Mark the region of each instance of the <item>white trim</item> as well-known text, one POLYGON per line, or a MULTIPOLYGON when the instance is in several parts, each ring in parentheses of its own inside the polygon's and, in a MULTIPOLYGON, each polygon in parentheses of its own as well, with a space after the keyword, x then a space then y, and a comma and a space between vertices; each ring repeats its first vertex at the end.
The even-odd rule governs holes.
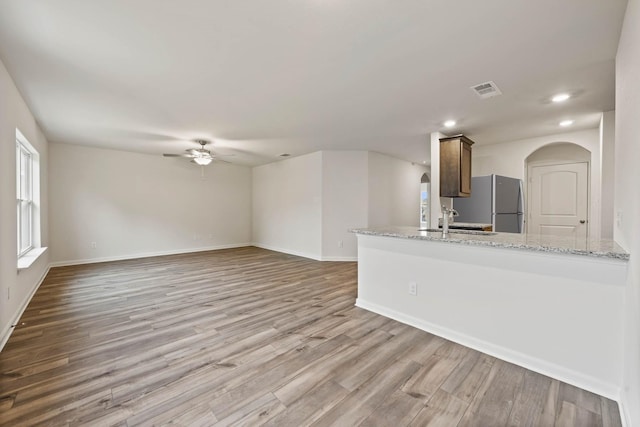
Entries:
POLYGON ((298 256, 315 260, 322 261, 322 258, 317 256, 317 255, 304 252, 294 251, 273 246, 254 242, 252 245, 253 246, 264 249, 287 254, 298 256))
POLYGON ((49 272, 51 265, 49 265, 44 272, 40 278, 37 284, 31 292, 23 302, 19 309, 11 320, 5 327, 0 335, 0 352, 3 349, 10 337, 13 331, 14 327, 18 322, 33 297, 40 286, 43 282, 49 272))
POLYGON ((330 256, 326 257, 324 255, 321 259, 321 261, 326 261, 347 262, 355 262, 359 261, 357 256, 351 257, 345 256, 347 257, 343 257, 337 256, 339 257, 334 256, 330 256))
POLYGON ((604 382, 598 379, 528 355, 499 346, 455 331, 379 305, 357 298, 356 306, 428 332, 465 346, 536 372, 598 394, 616 401, 619 401, 621 391, 619 386, 604 382))
POLYGON ((296 251, 291 250, 264 244, 254 242, 252 245, 253 246, 264 249, 273 251, 302 257, 312 259, 318 261, 324 261, 347 262, 357 262, 359 257, 355 256, 348 256, 344 257, 336 256, 319 256, 304 252, 296 251))
POLYGON ((18 271, 24 270, 29 268, 41 255, 45 253, 48 248, 46 247, 42 247, 38 248, 33 248, 29 251, 23 255, 19 257, 17 263, 17 267, 18 271))
POLYGON ((629 406, 628 402, 623 392, 618 402, 618 404, 620 415, 622 427, 632 427, 631 420, 631 415, 628 410, 629 406))
POLYGON ((196 248, 142 253, 96 258, 71 260, 51 262, 50 267, 56 267, 77 265, 126 260, 160 256, 181 254, 192 253, 234 248, 253 246, 251 243, 240 243, 234 244, 220 245, 196 248))

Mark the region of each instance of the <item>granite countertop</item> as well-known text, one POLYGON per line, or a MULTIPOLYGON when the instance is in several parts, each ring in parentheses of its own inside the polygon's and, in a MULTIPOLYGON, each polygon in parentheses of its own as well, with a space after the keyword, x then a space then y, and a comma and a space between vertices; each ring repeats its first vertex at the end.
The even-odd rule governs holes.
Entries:
POLYGON ((375 228, 355 229, 349 231, 357 234, 443 242, 476 246, 486 246, 502 248, 507 248, 552 253, 570 254, 624 260, 628 260, 630 255, 611 239, 591 240, 576 242, 574 239, 560 236, 507 233, 499 233, 493 232, 487 233, 472 231, 452 230, 444 240, 440 231, 419 231, 417 227, 401 226, 388 226, 375 228))
MULTIPOLYGON (((476 229, 476 228, 480 230, 485 229, 492 229, 492 224, 476 223, 454 222, 450 222, 449 225, 450 229, 460 228, 464 228, 471 229, 471 228, 476 229)), ((442 228, 442 223, 438 223, 438 228, 442 228)))

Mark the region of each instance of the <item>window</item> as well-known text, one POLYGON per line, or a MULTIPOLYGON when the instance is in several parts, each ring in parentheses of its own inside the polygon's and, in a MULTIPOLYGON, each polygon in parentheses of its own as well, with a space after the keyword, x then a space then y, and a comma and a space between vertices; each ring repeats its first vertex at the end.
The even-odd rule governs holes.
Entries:
POLYGON ((17 244, 18 266, 20 268, 30 265, 46 248, 40 248, 40 214, 39 197, 40 193, 39 184, 39 154, 20 132, 16 128, 16 184, 17 206, 17 244))
POLYGON ((33 192, 32 184, 33 180, 33 164, 32 153, 17 139, 16 149, 17 155, 17 207, 18 229, 17 242, 18 240, 18 256, 22 256, 33 248, 33 200, 32 196, 33 192))

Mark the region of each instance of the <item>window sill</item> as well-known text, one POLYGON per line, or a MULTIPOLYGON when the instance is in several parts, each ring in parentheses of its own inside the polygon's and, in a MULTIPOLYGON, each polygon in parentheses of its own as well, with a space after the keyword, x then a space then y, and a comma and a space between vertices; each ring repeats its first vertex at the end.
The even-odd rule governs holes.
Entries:
POLYGON ((23 255, 18 259, 17 265, 18 271, 28 269, 41 255, 45 253, 48 248, 46 247, 41 247, 39 248, 35 248, 23 255))

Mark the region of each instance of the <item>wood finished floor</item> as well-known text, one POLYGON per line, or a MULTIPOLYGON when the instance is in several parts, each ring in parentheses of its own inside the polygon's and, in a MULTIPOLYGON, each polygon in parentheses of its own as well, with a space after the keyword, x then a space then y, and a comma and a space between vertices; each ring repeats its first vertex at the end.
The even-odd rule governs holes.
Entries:
POLYGON ((615 402, 355 307, 357 268, 356 263, 319 262, 255 248, 235 249, 52 269, 36 294, 0 356, 0 424, 13 426, 60 425, 120 426, 149 425, 217 426, 236 425, 298 426, 446 426, 621 426, 615 402))

